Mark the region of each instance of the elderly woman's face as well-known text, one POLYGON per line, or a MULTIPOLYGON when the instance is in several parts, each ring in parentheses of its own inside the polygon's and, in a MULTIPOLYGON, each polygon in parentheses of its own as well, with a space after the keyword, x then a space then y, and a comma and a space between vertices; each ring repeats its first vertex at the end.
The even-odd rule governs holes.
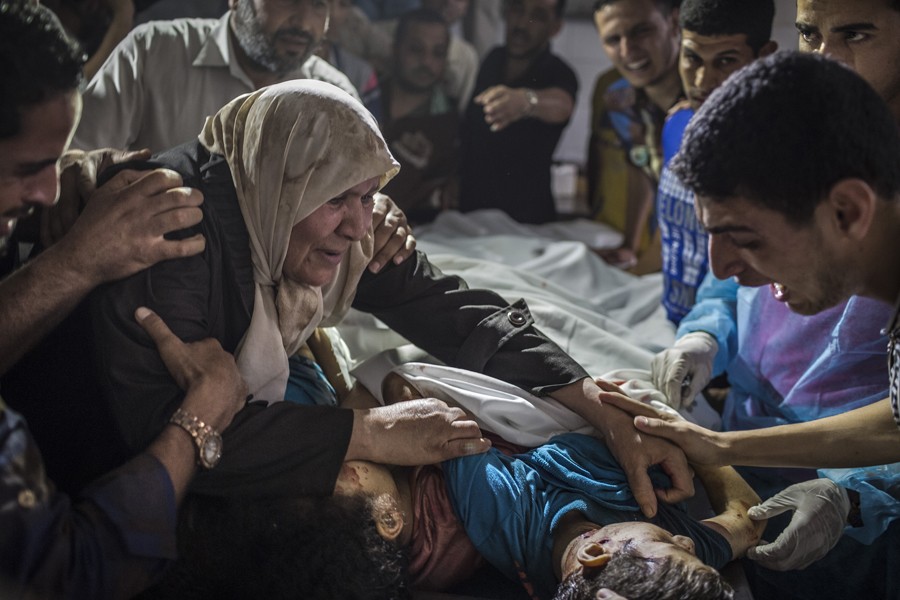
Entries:
POLYGON ((315 286, 322 286, 332 281, 341 262, 352 244, 362 239, 371 226, 374 201, 372 197, 379 180, 375 177, 356 185, 337 197, 330 200, 293 227, 283 268, 283 276, 295 282, 315 286))

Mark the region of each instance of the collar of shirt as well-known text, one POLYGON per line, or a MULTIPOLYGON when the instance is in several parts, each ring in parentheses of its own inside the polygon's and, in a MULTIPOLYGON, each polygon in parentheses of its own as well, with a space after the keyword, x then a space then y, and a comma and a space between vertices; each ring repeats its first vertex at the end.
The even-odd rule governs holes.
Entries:
POLYGON ((246 84, 250 90, 254 90, 254 85, 235 59, 232 37, 230 33, 229 21, 233 12, 229 10, 220 18, 201 47, 192 64, 195 67, 228 67, 231 75, 246 84))

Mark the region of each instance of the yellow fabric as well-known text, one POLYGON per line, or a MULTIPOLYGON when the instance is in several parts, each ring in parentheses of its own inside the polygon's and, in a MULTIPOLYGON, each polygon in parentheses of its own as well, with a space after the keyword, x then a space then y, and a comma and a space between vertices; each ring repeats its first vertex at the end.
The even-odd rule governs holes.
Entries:
POLYGON ((369 178, 380 177, 380 188, 399 170, 371 115, 360 103, 334 85, 311 80, 292 80, 237 97, 206 122, 199 139, 210 152, 224 155, 230 167, 238 199, 249 234, 256 289, 251 323, 236 352, 237 364, 252 393, 262 400, 282 400, 289 372, 288 357, 298 350, 320 322, 338 322, 350 307, 361 274, 372 256, 373 235, 371 229, 363 240, 352 245, 339 268, 334 281, 320 288, 281 277, 292 228, 328 201, 369 178))
MULTIPOLYGON (((611 69, 597 77, 592 98, 591 133, 590 142, 593 146, 589 153, 593 158, 593 163, 588 165, 588 169, 594 169, 593 178, 595 182, 589 202, 596 220, 624 232, 626 225, 629 195, 629 165, 628 152, 623 146, 614 129, 603 124, 607 109, 606 96, 608 88, 622 77, 617 70, 611 69)), ((641 234, 637 250, 640 255, 649 248, 652 242, 651 228, 648 222, 641 234)))

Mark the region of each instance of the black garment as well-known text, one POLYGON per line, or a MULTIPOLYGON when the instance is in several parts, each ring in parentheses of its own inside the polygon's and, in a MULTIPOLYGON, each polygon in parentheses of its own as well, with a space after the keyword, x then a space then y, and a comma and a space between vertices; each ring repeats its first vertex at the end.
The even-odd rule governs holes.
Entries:
POLYGON ((416 110, 395 120, 390 117, 391 96, 396 84, 389 81, 381 84, 381 92, 385 110, 379 125, 392 154, 401 166, 401 170, 382 190, 405 212, 411 223, 424 223, 432 221, 441 209, 441 204, 430 201, 435 193, 441 194, 458 172, 459 150, 459 115, 456 109, 457 101, 447 96, 437 87, 431 97, 416 110))
MULTIPOLYGON (((497 132, 492 132, 484 119, 483 107, 471 100, 464 116, 461 133, 460 210, 465 211, 487 208, 501 209, 517 221, 525 223, 542 223, 555 220, 556 214, 551 188, 551 169, 553 154, 566 124, 550 124, 534 118, 524 118, 497 132)), ((539 90, 556 87, 560 88, 575 98, 578 87, 576 75, 570 67, 548 49, 537 57, 523 76, 513 81, 504 81, 506 58, 506 47, 494 48, 482 63, 475 86, 473 97, 490 87, 501 84, 514 88, 524 87, 539 90)))
MULTIPOLYGON (((250 323, 254 291, 248 235, 242 218, 228 167, 222 156, 210 155, 196 141, 161 154, 146 167, 166 166, 181 173, 186 184, 204 191, 203 222, 178 234, 181 238, 202 232, 206 240, 205 252, 193 257, 162 262, 136 275, 97 290, 89 300, 95 336, 96 362, 105 401, 131 454, 136 453, 155 438, 184 397, 163 364, 153 344, 132 314, 142 304, 156 311, 178 337, 188 342, 214 336, 227 351, 234 351, 250 323)), ((587 376, 586 372, 536 329, 523 301, 512 307, 491 291, 468 290, 459 278, 443 276, 421 253, 397 266, 386 267, 377 275, 366 272, 359 285, 354 307, 370 312, 434 356, 457 367, 482 371, 537 392, 569 384, 587 376)), ((283 495, 330 494, 347 448, 352 428, 352 411, 279 402, 269 406, 254 401, 238 413, 225 433, 223 457, 215 469, 199 473, 192 484, 195 492, 214 494, 283 495)), ((111 436, 111 432, 82 430, 88 436, 111 436)), ((126 456, 109 457, 121 463, 126 456)))

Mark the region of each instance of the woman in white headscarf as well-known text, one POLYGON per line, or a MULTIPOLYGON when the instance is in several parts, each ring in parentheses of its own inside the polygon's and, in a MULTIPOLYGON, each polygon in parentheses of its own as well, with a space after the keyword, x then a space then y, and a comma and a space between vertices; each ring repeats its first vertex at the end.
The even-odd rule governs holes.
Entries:
POLYGON ((454 366, 488 372, 539 394, 586 378, 586 372, 535 329, 524 302, 511 305, 492 292, 468 289, 460 279, 441 275, 420 252, 399 265, 389 265, 376 274, 364 270, 372 254, 372 196, 398 169, 371 115, 356 100, 329 84, 303 80, 283 83, 235 99, 207 122, 199 140, 160 154, 150 166, 169 166, 204 193, 203 222, 182 235, 203 234, 207 248, 198 256, 162 263, 104 291, 93 301, 94 325, 105 396, 121 436, 130 448, 140 447, 166 423, 182 395, 131 316, 136 306, 147 305, 160 315, 183 340, 216 337, 225 349, 236 353, 238 365, 256 399, 237 415, 225 435, 222 459, 209 476, 201 472, 194 485, 201 492, 271 495, 329 494, 344 459, 365 458, 391 464, 420 464, 487 449, 476 424, 435 399, 362 410, 284 403, 290 358, 318 325, 338 322, 351 305, 370 312, 422 348, 454 366))

